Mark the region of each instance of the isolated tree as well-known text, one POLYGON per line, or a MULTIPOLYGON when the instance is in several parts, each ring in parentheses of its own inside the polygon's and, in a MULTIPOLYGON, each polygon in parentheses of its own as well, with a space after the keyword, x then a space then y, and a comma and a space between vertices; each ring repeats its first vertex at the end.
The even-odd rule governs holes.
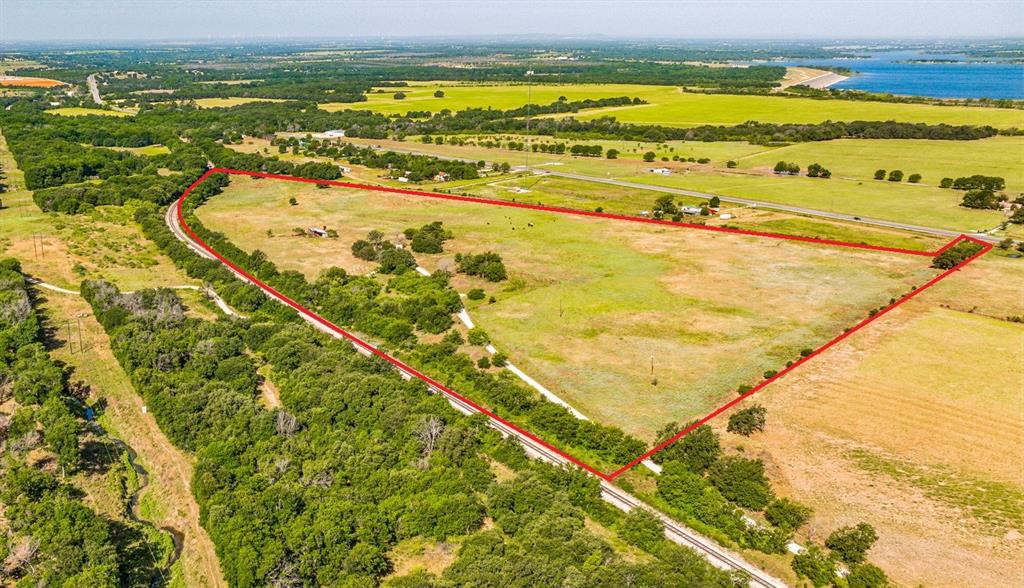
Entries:
POLYGON ((717 208, 720 207, 721 203, 721 199, 717 196, 713 196, 713 197, 709 199, 708 205, 713 208, 717 208))
POLYGON ((886 170, 882 169, 879 169, 875 171, 874 175, 874 179, 877 180, 884 180, 886 175, 886 170))
POLYGON ((892 170, 888 175, 888 181, 893 182, 898 182, 902 181, 904 173, 900 170, 892 170))
POLYGON ((643 160, 646 162, 652 162, 656 160, 657 154, 656 153, 652 151, 648 151, 643 154, 643 160))
POLYGON ((774 173, 785 173, 788 168, 786 161, 778 161, 775 165, 773 169, 774 173))
POLYGON ((872 526, 866 523, 860 523, 855 526, 842 527, 833 531, 826 540, 825 545, 840 559, 849 564, 861 563, 864 559, 867 552, 878 539, 878 535, 872 526))
POLYGON ((394 94, 393 97, 396 100, 402 100, 406 98, 406 94, 403 92, 399 91, 394 94))
POLYGON ((726 167, 730 169, 736 168, 738 164, 737 163, 737 162, 733 160, 730 160, 726 162, 726 167))
POLYGON ((733 433, 748 436, 754 433, 763 431, 765 426, 767 408, 760 405, 754 405, 731 414, 728 421, 727 431, 733 433))
POLYGON ((952 187, 954 182, 953 178, 946 177, 941 179, 940 184, 940 188, 948 189, 952 187))
POLYGON ((916 173, 909 175, 909 176, 907 180, 909 183, 918 183, 920 182, 922 178, 921 174, 917 173, 916 173))
POLYGON ((620 153, 619 150, 615 149, 608 149, 606 153, 606 158, 609 159, 617 159, 620 153))
POLYGON ((442 98, 446 95, 445 94, 442 90, 439 89, 434 92, 433 96, 436 98, 442 98))

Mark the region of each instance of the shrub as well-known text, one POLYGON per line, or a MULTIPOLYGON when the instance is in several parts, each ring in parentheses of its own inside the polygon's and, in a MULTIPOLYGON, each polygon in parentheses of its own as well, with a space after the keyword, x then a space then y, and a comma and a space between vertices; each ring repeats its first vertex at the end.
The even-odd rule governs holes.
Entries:
POLYGON ((468 340, 469 344, 477 346, 483 346, 489 344, 489 337, 485 331, 477 326, 468 330, 468 340))
POLYGON ((507 363, 507 356, 502 352, 498 352, 493 355, 491 359, 491 363, 496 367, 504 367, 507 363))
POLYGON ((903 172, 900 170, 894 170, 889 173, 887 180, 891 182, 898 182, 902 181, 903 177, 903 172))
POLYGON ((294 197, 290 197, 289 200, 289 204, 293 206, 299 205, 298 204, 297 199, 294 197))
POLYGON ((948 189, 952 187, 953 183, 953 179, 948 177, 944 177, 940 182, 940 188, 948 189))
POLYGON ((932 265, 933 267, 941 269, 950 269, 958 265, 982 249, 982 246, 971 241, 961 241, 961 242, 946 250, 936 257, 932 265))
POLYGON ((909 176, 907 180, 910 183, 918 183, 920 182, 922 178, 921 174, 917 173, 914 173, 909 176))
POLYGON ((491 367, 491 363, 488 357, 485 356, 480 358, 477 362, 477 366, 482 369, 486 369, 491 367))
POLYGON ((879 169, 875 171, 874 175, 874 179, 877 180, 881 180, 885 179, 886 174, 886 170, 882 169, 879 169))
POLYGON ((483 300, 485 297, 485 293, 482 289, 476 288, 477 289, 472 289, 468 292, 467 297, 470 300, 478 301, 479 300, 483 300))
POLYGON ((733 160, 730 160, 726 162, 726 167, 730 169, 736 168, 738 164, 737 163, 737 162, 733 160))
POLYGON ((653 162, 656 158, 657 157, 656 153, 652 151, 649 151, 643 154, 643 160, 646 162, 653 162))

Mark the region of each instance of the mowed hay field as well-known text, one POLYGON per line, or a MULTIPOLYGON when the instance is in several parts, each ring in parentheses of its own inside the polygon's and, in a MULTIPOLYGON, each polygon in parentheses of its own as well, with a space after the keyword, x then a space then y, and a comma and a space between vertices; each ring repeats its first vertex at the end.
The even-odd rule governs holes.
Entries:
POLYGON ((745 440, 726 434, 731 443, 742 444, 750 456, 764 459, 778 492, 814 507, 816 515, 809 527, 818 542, 834 527, 867 521, 877 528, 880 538, 870 555, 900 585, 955 586, 1007 586, 1024 584, 1024 326, 1003 319, 1024 314, 1024 262, 989 254, 769 387, 752 400, 769 408, 767 432, 745 440))
POLYGON ((618 84, 534 84, 530 91, 532 99, 527 99, 527 86, 523 84, 470 85, 414 84, 406 88, 385 88, 382 93, 368 93, 368 101, 360 103, 327 103, 319 105, 326 110, 367 109, 388 114, 415 111, 437 112, 444 109, 455 111, 467 108, 487 108, 506 109, 522 107, 528 103, 547 105, 564 96, 570 101, 622 96, 639 97, 647 101, 644 105, 612 107, 581 111, 572 115, 583 120, 612 115, 621 122, 686 127, 708 124, 733 125, 752 120, 771 123, 817 123, 825 121, 872 120, 892 120, 908 122, 989 125, 999 128, 1024 126, 1024 110, 985 108, 778 97, 687 93, 676 87, 618 84), (404 100, 394 100, 393 94, 400 91, 407 95, 404 100), (446 93, 442 99, 432 96, 437 89, 446 93))
POLYGON ((998 136, 974 141, 884 140, 865 140, 851 139, 795 144, 760 153, 740 157, 736 160, 740 168, 772 168, 778 160, 797 162, 804 168, 815 161, 828 168, 836 176, 872 181, 875 169, 904 170, 904 178, 913 173, 921 173, 923 185, 937 186, 942 178, 979 174, 1004 177, 1009 191, 1024 191, 1024 137, 1017 136, 1009 137, 998 136))
POLYGON ((60 116, 85 116, 89 115, 106 116, 121 117, 132 116, 128 112, 110 110, 95 108, 73 107, 63 107, 61 108, 55 108, 46 110, 47 113, 60 116))
POLYGON ((198 210, 198 215, 209 228, 223 232, 245 250, 261 249, 282 268, 299 270, 312 278, 331 265, 362 273, 376 265, 352 258, 350 244, 376 228, 392 239, 404 229, 441 219, 455 234, 442 255, 417 255, 421 264, 432 270, 450 265, 453 253, 495 251, 503 255, 511 277, 507 283, 493 284, 460 276, 454 282, 461 292, 478 286, 497 299, 496 304, 470 303, 470 313, 514 363, 585 414, 650 440, 664 423, 699 417, 734 394, 738 385, 757 382, 766 370, 779 369, 803 349, 820 345, 883 304, 934 274, 926 259, 633 223, 570 217, 542 212, 336 188, 323 190, 304 184, 234 177, 232 186, 198 210), (291 237, 292 228, 314 225, 336 229, 339 239, 291 237), (298 206, 287 205, 290 197, 296 197, 298 206))

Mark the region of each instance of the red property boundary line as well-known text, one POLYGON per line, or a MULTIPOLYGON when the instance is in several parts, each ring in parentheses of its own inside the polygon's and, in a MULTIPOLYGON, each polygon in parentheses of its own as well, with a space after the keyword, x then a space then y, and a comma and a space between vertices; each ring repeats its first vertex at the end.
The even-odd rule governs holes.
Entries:
POLYGON ((390 363, 400 370, 475 409, 592 474, 610 482, 672 443, 776 381, 960 269, 992 249, 993 245, 966 235, 960 235, 933 252, 929 252, 840 241, 702 225, 525 203, 334 181, 215 167, 206 172, 188 187, 177 201, 177 216, 179 224, 200 247, 262 290, 328 329, 390 363), (198 185, 215 173, 292 181, 414 196, 534 210, 578 216, 591 217, 761 237, 933 258, 962 241, 970 241, 981 245, 982 249, 952 268, 944 271, 933 278, 819 347, 769 378, 764 379, 746 393, 735 398, 618 469, 610 473, 602 472, 454 391, 425 374, 323 318, 271 287, 221 255, 200 238, 186 223, 183 210, 184 202, 198 185))

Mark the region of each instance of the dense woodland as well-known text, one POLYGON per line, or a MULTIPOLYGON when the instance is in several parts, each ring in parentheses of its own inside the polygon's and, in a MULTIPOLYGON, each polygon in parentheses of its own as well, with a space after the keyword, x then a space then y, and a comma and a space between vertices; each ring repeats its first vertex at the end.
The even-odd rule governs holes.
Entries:
POLYGON ((623 515, 599 500, 597 480, 580 472, 555 468, 527 460, 520 447, 487 427, 483 419, 463 417, 417 381, 404 381, 385 363, 358 355, 348 344, 319 335, 308 327, 260 313, 248 321, 224 319, 212 322, 190 318, 172 291, 123 294, 106 282, 90 282, 82 289, 113 341, 115 354, 170 439, 199 457, 193 487, 202 509, 202 521, 216 544, 226 578, 232 586, 285 585, 374 586, 393 569, 388 552, 402 540, 418 537, 460 544, 456 560, 439 578, 422 572, 388 581, 391 586, 508 585, 537 586, 670 585, 735 586, 736 580, 710 567, 694 554, 665 540, 654 517, 623 515), (629 563, 583 525, 588 518, 614 529, 620 537, 652 555, 645 563, 629 563), (269 366, 269 375, 280 392, 283 407, 267 410, 257 401, 260 365, 269 366), (499 483, 495 469, 512 472, 499 483), (495 522, 492 528, 484 528, 485 517, 495 522))

